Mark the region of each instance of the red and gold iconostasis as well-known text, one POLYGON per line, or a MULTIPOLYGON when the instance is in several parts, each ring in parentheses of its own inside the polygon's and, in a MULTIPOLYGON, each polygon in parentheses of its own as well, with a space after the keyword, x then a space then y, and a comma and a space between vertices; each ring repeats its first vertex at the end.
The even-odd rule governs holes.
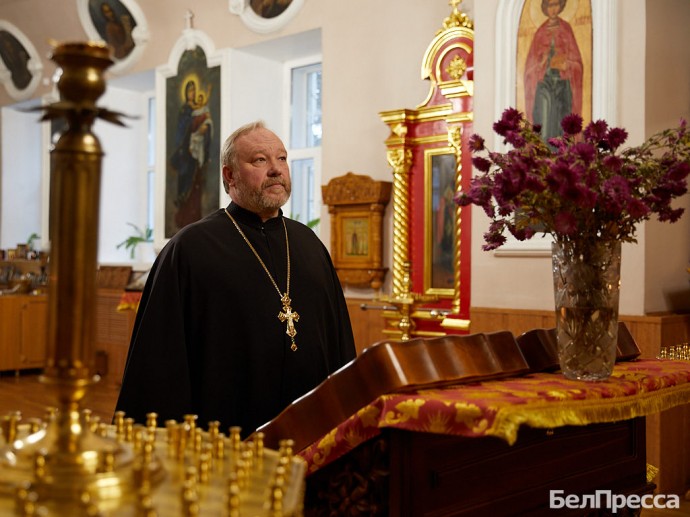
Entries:
MULTIPOLYGON (((470 210, 458 207, 453 200, 455 192, 468 186, 471 176, 471 158, 468 141, 472 131, 473 111, 473 48, 474 34, 472 21, 454 5, 452 12, 429 45, 422 61, 422 79, 430 81, 428 97, 414 109, 400 109, 381 112, 380 116, 390 129, 390 135, 386 141, 388 162, 393 169, 393 233, 392 298, 406 298, 415 301, 411 313, 411 336, 431 336, 468 332, 470 300, 470 210)), ((386 311, 387 334, 396 335, 400 317, 394 311, 386 311)))

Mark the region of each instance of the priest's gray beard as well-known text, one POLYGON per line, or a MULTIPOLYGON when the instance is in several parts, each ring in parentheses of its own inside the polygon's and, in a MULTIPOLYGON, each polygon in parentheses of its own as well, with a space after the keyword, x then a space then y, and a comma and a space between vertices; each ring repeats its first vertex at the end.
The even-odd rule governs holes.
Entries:
POLYGON ((243 181, 237 181, 235 185, 236 191, 240 194, 240 198, 246 203, 250 204, 250 207, 244 207, 257 212, 262 212, 266 210, 276 210, 282 207, 287 201, 291 193, 291 179, 288 177, 270 178, 263 182, 260 189, 255 189, 249 186, 243 181), (267 194, 265 190, 269 187, 278 183, 284 187, 284 192, 279 196, 267 194))

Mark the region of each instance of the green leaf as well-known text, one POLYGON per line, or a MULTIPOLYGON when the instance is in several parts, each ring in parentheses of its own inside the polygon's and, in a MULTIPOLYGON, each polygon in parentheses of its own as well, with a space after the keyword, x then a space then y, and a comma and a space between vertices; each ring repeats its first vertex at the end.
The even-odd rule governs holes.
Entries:
POLYGON ((134 256, 136 248, 139 244, 144 243, 153 242, 152 233, 152 228, 148 227, 148 226, 143 230, 136 225, 130 222, 126 223, 133 228, 135 233, 129 236, 123 241, 115 246, 117 250, 123 246, 130 251, 130 258, 134 260, 134 256))

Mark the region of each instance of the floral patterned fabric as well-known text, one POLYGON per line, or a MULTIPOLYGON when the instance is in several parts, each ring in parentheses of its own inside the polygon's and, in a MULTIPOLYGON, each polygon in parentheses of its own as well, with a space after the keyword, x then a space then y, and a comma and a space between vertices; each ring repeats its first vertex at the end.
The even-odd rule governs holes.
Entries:
POLYGON ((117 311, 133 310, 136 312, 138 309, 142 294, 141 292, 137 291, 125 291, 122 295, 119 303, 117 307, 117 311))
POLYGON ((409 392, 382 395, 298 454, 308 462, 308 472, 312 473, 380 433, 382 428, 391 427, 405 430, 471 437, 493 436, 502 438, 512 445, 516 440, 520 425, 542 428, 610 422, 644 416, 690 402, 690 362, 665 360, 647 359, 616 364, 612 377, 602 382, 585 382, 567 379, 559 373, 538 373, 521 377, 465 384, 437 389, 426 389, 409 392))

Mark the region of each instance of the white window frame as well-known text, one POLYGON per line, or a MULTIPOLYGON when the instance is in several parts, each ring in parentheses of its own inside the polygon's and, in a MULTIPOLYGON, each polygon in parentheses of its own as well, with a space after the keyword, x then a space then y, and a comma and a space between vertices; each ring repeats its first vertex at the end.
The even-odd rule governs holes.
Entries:
POLYGON ((157 155, 156 148, 158 137, 157 127, 158 107, 156 100, 155 89, 144 93, 146 105, 146 126, 147 146, 145 160, 145 183, 144 188, 146 203, 145 211, 146 217, 146 226, 153 230, 155 225, 156 203, 156 167, 157 155), (149 164, 149 159, 152 155, 152 162, 149 164), (154 115, 150 115, 153 109, 154 115))
MULTIPOLYGON (((322 205, 320 189, 322 174, 321 146, 305 148, 292 148, 291 124, 292 120, 292 69, 318 64, 322 64, 322 54, 318 54, 310 56, 286 61, 283 66, 283 132, 288 153, 288 161, 313 158, 314 168, 314 183, 315 193, 314 197, 315 209, 315 214, 320 214, 322 205)), ((292 203, 290 199, 283 209, 284 213, 289 216, 292 214, 292 203)), ((313 230, 318 234, 319 225, 313 230)), ((293 190, 295 185, 293 182, 293 190)))

